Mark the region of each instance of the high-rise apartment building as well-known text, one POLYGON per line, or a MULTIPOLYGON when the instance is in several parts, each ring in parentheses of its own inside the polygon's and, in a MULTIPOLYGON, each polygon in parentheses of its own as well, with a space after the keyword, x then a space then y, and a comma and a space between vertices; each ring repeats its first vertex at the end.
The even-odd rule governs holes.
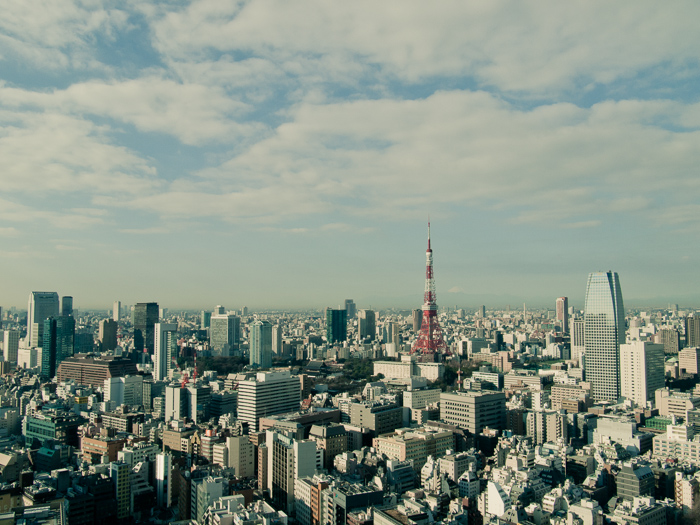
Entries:
POLYGON ((329 344, 341 343, 347 340, 347 311, 344 309, 338 309, 326 308, 326 318, 327 340, 329 344))
POLYGON ((621 395, 626 398, 633 400, 639 407, 645 407, 648 402, 653 402, 655 398, 655 390, 665 387, 664 356, 663 345, 640 341, 635 341, 620 345, 621 395))
POLYGON ((61 299, 61 316, 73 316, 73 296, 63 296, 61 299))
POLYGON ((625 322, 623 301, 618 273, 609 271, 590 273, 588 280, 585 301, 584 318, 585 371, 587 380, 591 383, 592 398, 596 401, 608 401, 617 402, 620 396, 620 344, 625 343, 625 322))
POLYGON ((678 354, 681 348, 680 337, 679 331, 675 328, 670 327, 660 328, 655 337, 655 342, 658 343, 663 344, 665 354, 678 354))
POLYGON ((212 351, 219 355, 226 356, 230 356, 239 348, 240 334, 240 317, 232 314, 214 312, 210 319, 210 344, 212 351))
POLYGON ((270 368, 272 365, 272 326, 270 322, 265 320, 257 320, 251 324, 250 335, 250 357, 249 361, 251 366, 256 366, 262 368, 270 368))
POLYGON ((358 334, 361 341, 369 337, 372 341, 376 336, 376 319, 375 312, 372 310, 364 309, 359 311, 358 316, 358 334))
POLYGON ((260 417, 296 411, 299 409, 301 400, 301 386, 299 377, 291 375, 288 370, 269 372, 259 372, 254 376, 239 382, 238 391, 238 419, 243 422, 247 422, 251 433, 258 431, 258 422, 260 417))
POLYGON ((28 306, 27 329, 28 347, 43 347, 43 337, 44 321, 50 317, 58 317, 59 313, 59 298, 57 292, 31 292, 29 298, 28 306))
POLYGON ((581 359, 585 352, 585 346, 584 339, 585 335, 584 326, 584 319, 571 319, 569 331, 570 337, 571 359, 579 362, 579 366, 582 366, 581 359))
POLYGON ((686 347, 700 347, 700 316, 696 314, 695 315, 689 316, 685 318, 685 329, 686 347))
POLYGON ((99 322, 98 337, 103 350, 111 351, 117 347, 117 340, 118 322, 112 319, 104 319, 99 322))
POLYGON ((158 303, 152 302, 147 303, 137 303, 134 308, 134 347, 138 353, 146 349, 149 354, 154 354, 154 326, 159 320, 159 308, 158 303))
POLYGON ((356 309, 356 305, 352 299, 346 299, 345 302, 345 307, 347 314, 347 318, 352 320, 355 316, 357 310, 356 309))
POLYGON ((172 363, 172 359, 176 352, 177 345, 176 334, 178 327, 176 323, 156 323, 154 326, 154 369, 153 376, 156 381, 167 379, 169 371, 173 368, 172 363))
POLYGON ((3 333, 3 360, 17 365, 18 355, 20 332, 15 330, 5 330, 3 333))
POLYGON ((120 318, 121 310, 121 302, 119 301, 114 301, 113 305, 112 314, 112 319, 116 322, 118 322, 120 318))
POLYGON ((277 324, 272 327, 272 353, 275 355, 280 356, 283 354, 284 350, 282 335, 283 335, 283 328, 281 324, 277 324))
POLYGON ((556 317, 557 321, 561 328, 561 332, 568 333, 569 328, 568 319, 568 297, 559 297, 556 301, 556 317))
POLYGON ((42 344, 41 374, 48 378, 53 378, 56 374, 58 366, 63 360, 73 355, 74 349, 75 327, 75 322, 74 317, 69 316, 65 317, 51 317, 45 320, 43 329, 42 344))

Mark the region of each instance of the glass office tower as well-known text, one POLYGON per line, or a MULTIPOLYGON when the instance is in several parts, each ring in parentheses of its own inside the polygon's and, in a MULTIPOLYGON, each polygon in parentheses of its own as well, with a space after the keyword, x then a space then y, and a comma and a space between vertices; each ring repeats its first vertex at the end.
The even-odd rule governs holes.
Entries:
POLYGON ((608 401, 617 402, 620 396, 620 344, 625 343, 625 323, 623 302, 618 274, 613 271, 591 273, 588 279, 584 311, 585 380, 590 381, 592 397, 596 401, 608 401))

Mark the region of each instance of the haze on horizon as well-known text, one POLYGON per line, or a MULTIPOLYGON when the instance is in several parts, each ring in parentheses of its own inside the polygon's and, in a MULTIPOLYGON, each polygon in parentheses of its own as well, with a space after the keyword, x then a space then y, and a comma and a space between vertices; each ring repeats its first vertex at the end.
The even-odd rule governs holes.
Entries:
POLYGON ((215 1, 135 2, 49 0, 41 12, 20 1, 4 7, 0 36, 0 306, 26 308, 29 291, 46 290, 74 296, 76 308, 110 308, 112 302, 156 301, 167 308, 298 308, 336 306, 351 297, 361 307, 419 307, 422 301, 427 216, 431 217, 438 305, 443 306, 553 306, 556 296, 569 296, 571 305, 581 309, 588 272, 609 269, 619 273, 625 305, 700 307, 696 276, 700 252, 700 122, 698 2, 592 2, 534 5, 515 2, 425 4, 421 2, 292 3, 273 0, 224 4, 215 1))

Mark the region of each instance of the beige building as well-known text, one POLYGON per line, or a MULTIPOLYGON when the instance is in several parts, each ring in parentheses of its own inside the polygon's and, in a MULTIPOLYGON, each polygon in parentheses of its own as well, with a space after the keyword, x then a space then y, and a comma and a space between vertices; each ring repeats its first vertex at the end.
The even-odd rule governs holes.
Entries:
POLYGON ((621 395, 635 402, 639 407, 646 407, 648 402, 654 402, 656 390, 664 387, 665 382, 664 373, 664 354, 663 345, 641 341, 635 341, 620 345, 621 395))
POLYGON ((552 410, 559 410, 563 408, 562 403, 567 400, 583 401, 586 405, 590 404, 589 390, 577 385, 562 385, 556 384, 552 386, 550 394, 550 402, 552 410))
POLYGON ((678 353, 679 371, 681 373, 694 374, 698 374, 700 369, 700 348, 685 348, 678 353))
POLYGON ((254 476, 255 464, 254 447, 250 440, 248 435, 240 435, 226 438, 226 447, 228 451, 228 464, 227 466, 234 469, 236 476, 244 478, 254 476))
POLYGON ((700 398, 691 392, 683 392, 679 390, 671 390, 668 388, 661 388, 656 390, 655 395, 655 406, 659 411, 659 415, 669 417, 674 414, 676 417, 685 418, 687 411, 700 407, 700 398))
POLYGON ((382 374, 387 379, 392 379, 409 378, 413 376, 425 377, 429 381, 434 381, 439 379, 444 376, 444 364, 440 363, 429 363, 417 362, 413 356, 402 356, 400 362, 392 361, 374 361, 373 368, 374 375, 382 374))
POLYGON ((419 429, 398 429, 394 432, 381 435, 373 439, 373 445, 378 454, 384 454, 391 459, 396 459, 400 461, 412 460, 414 470, 419 471, 425 463, 429 454, 437 458, 446 454, 448 450, 454 449, 454 436, 451 431, 429 428, 419 429))
POLYGON ((440 419, 447 423, 453 424, 468 430, 474 434, 479 434, 484 428, 503 429, 505 425, 505 396, 504 392, 484 391, 463 391, 465 392, 442 393, 440 399, 440 419))

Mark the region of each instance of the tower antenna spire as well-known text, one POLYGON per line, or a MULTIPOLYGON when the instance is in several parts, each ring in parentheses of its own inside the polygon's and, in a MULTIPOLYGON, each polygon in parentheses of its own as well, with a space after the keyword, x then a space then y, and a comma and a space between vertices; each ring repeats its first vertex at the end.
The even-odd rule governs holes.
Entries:
POLYGON ((414 343, 412 349, 412 353, 420 353, 423 361, 440 361, 440 355, 447 352, 447 347, 439 323, 437 315, 436 292, 433 274, 433 255, 431 246, 430 231, 430 221, 428 217, 428 247, 426 251, 426 269, 425 288, 422 321, 420 332, 417 339, 414 343))

